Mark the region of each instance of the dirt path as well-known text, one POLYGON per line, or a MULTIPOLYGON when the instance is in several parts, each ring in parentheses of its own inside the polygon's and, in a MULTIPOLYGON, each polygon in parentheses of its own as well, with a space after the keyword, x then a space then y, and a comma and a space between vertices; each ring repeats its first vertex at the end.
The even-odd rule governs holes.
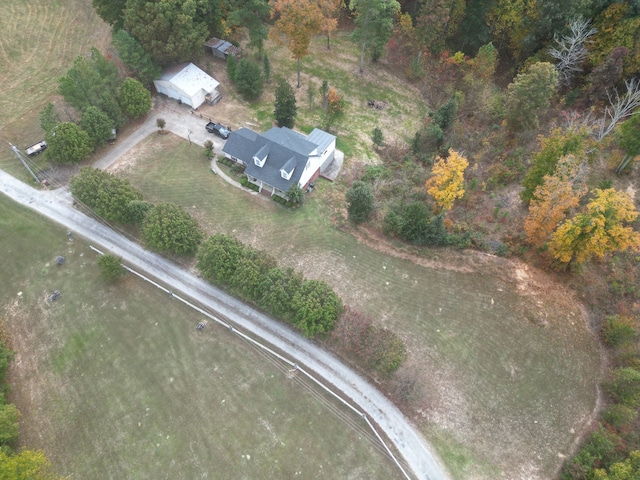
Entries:
POLYGON ((400 453, 417 478, 427 480, 444 480, 449 478, 440 462, 424 438, 402 413, 380 392, 326 351, 282 325, 277 323, 161 257, 143 248, 74 209, 71 196, 65 188, 54 191, 37 191, 0 170, 0 191, 17 202, 34 210, 80 235, 100 248, 122 257, 124 262, 152 277, 159 279, 169 287, 234 320, 238 326, 271 344, 333 386, 362 409, 384 432, 400 453))

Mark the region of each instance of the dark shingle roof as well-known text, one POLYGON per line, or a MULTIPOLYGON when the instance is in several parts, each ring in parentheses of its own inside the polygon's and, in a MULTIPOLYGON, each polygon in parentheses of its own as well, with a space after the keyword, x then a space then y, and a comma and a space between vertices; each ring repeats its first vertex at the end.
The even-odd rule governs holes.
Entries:
POLYGON ((293 184, 297 184, 309 159, 309 154, 320 147, 319 154, 334 140, 334 136, 318 130, 323 136, 318 134, 314 137, 321 140, 323 144, 317 144, 308 140, 301 134, 287 128, 274 127, 261 135, 245 127, 232 132, 221 152, 241 160, 247 164, 245 171, 247 175, 254 177, 286 193, 293 184), (261 159, 266 149, 268 157, 263 167, 257 166, 253 160, 254 155, 261 159), (281 171, 290 172, 292 168, 295 168, 289 180, 282 178, 281 171))

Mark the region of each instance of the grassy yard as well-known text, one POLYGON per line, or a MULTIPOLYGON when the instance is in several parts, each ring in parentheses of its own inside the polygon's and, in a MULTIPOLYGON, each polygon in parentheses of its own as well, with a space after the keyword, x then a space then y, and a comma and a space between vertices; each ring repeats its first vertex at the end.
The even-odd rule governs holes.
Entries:
POLYGON ((275 255, 282 262, 303 271, 309 277, 323 279, 333 285, 347 303, 366 312, 378 322, 400 333, 410 349, 410 369, 418 379, 420 395, 413 399, 409 413, 437 448, 457 478, 478 478, 479 472, 486 472, 488 479, 503 471, 508 478, 551 478, 560 462, 559 454, 567 455, 578 432, 594 408, 599 367, 599 350, 571 296, 558 294, 557 286, 544 286, 544 290, 513 264, 499 259, 469 256, 466 272, 422 266, 420 260, 438 262, 446 253, 436 250, 422 252, 428 257, 397 258, 364 246, 352 236, 333 227, 340 214, 329 208, 333 188, 321 181, 302 209, 291 212, 268 200, 240 192, 209 172, 202 150, 174 136, 153 136, 147 138, 131 156, 137 160, 118 172, 139 187, 150 201, 172 201, 189 209, 210 233, 222 231, 275 255))
POLYGON ((33 448, 45 448, 59 473, 75 478, 173 478, 325 478, 378 479, 398 478, 398 470, 369 438, 359 419, 304 383, 281 365, 211 322, 202 333, 194 329, 201 317, 157 290, 130 276, 120 285, 107 285, 99 278, 96 255, 80 240, 68 241, 64 230, 0 197, 0 242, 4 259, 0 287, 0 311, 17 354, 12 368, 13 398, 23 413, 21 440, 33 448), (59 300, 49 303, 46 298, 54 289, 62 292, 59 300), (58 254, 67 258, 61 267, 53 261, 58 254))

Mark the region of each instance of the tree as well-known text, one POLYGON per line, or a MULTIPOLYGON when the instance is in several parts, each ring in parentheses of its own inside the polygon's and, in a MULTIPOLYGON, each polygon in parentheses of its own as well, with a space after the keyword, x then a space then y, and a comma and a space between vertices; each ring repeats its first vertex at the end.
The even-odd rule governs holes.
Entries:
POLYGON ((620 125, 618 136, 618 145, 625 151, 626 155, 633 156, 640 154, 640 113, 636 113, 630 117, 630 118, 620 125))
POLYGON ((292 184, 287 193, 287 197, 290 202, 295 205, 301 204, 304 199, 304 193, 301 187, 296 183, 292 184))
POLYGON ((475 57, 470 62, 473 69, 474 75, 486 81, 490 81, 492 80, 496 70, 498 62, 498 54, 497 50, 492 43, 487 43, 479 48, 475 57))
POLYGON ((464 172, 469 165, 468 160, 454 150, 450 149, 448 157, 445 159, 438 157, 432 169, 433 176, 426 181, 427 192, 434 197, 437 204, 442 208, 446 210, 450 210, 455 200, 464 196, 464 172))
POLYGON ((567 211, 578 206, 580 200, 587 190, 584 184, 584 172, 583 163, 573 153, 559 159, 554 175, 544 175, 542 184, 537 187, 529 206, 529 213, 524 223, 524 229, 528 242, 536 246, 541 246, 561 221, 565 220, 567 211))
POLYGON ((4 449, 0 449, 0 478, 9 480, 51 480, 54 478, 50 472, 50 463, 43 452, 23 449, 18 453, 10 456, 4 449))
POLYGON ((420 2, 420 6, 415 18, 415 29, 416 37, 421 49, 428 49, 435 53, 439 53, 444 47, 445 37, 450 18, 451 8, 454 2, 447 0, 433 0, 420 2))
POLYGON ((361 50, 359 72, 363 73, 365 53, 369 52, 374 62, 381 56, 382 52, 390 37, 393 30, 393 21, 400 11, 400 4, 395 0, 352 0, 350 3, 350 8, 355 14, 355 27, 351 35, 352 40, 359 45, 361 50))
POLYGON ((133 223, 141 227, 149 211, 153 208, 153 204, 149 202, 141 200, 136 199, 129 202, 127 206, 128 214, 127 218, 129 223, 133 223))
POLYGON ((210 281, 219 285, 228 286, 231 282, 235 274, 241 260, 246 254, 246 248, 240 241, 230 236, 223 234, 215 234, 204 241, 200 246, 197 256, 197 267, 205 278, 210 281))
POLYGON ((248 59, 243 58, 238 63, 235 75, 235 80, 238 91, 246 100, 256 100, 262 95, 264 86, 262 71, 258 64, 248 59))
POLYGON ((330 40, 332 32, 336 30, 338 22, 337 17, 342 5, 342 0, 317 0, 318 6, 322 15, 320 22, 320 31, 327 36, 327 49, 331 49, 330 40))
POLYGON ((500 50, 507 50, 516 61, 523 60, 530 51, 530 47, 526 45, 525 40, 529 37, 532 32, 532 27, 531 22, 524 20, 533 17, 536 13, 536 0, 498 0, 493 3, 493 7, 488 13, 486 18, 491 30, 493 38, 498 42, 498 46, 500 50))
POLYGON ((382 147, 384 144, 384 136, 382 131, 379 127, 375 127, 372 132, 371 138, 373 143, 376 147, 382 147))
POLYGON ((596 133, 596 140, 599 142, 612 132, 615 127, 619 122, 632 115, 640 106, 640 81, 635 78, 625 81, 626 92, 621 97, 618 91, 614 88, 614 95, 607 94, 609 101, 609 106, 606 107, 602 118, 598 124, 598 130, 596 133))
POLYGON ((145 85, 150 85, 152 81, 160 76, 161 70, 153 61, 151 57, 143 48, 138 41, 125 30, 119 29, 112 37, 113 44, 123 62, 131 71, 135 78, 145 85))
POLYGON ((265 81, 267 84, 270 83, 271 71, 271 67, 269 58, 265 53, 263 56, 263 68, 265 81))
POLYGON ((358 224, 367 220, 373 211, 375 199, 373 193, 369 184, 361 181, 355 181, 346 194, 348 217, 353 223, 358 224))
POLYGON ((55 109, 55 107, 52 103, 48 103, 45 107, 40 114, 40 124, 43 131, 47 133, 53 130, 60 122, 59 117, 55 109))
POLYGON ((131 206, 131 202, 142 200, 142 194, 133 187, 128 180, 121 179, 112 174, 90 167, 82 167, 77 175, 72 178, 70 184, 70 190, 75 199, 93 210, 98 215, 109 221, 121 223, 133 223, 138 221, 131 206))
POLYGON ((527 204, 534 198, 536 189, 538 186, 542 185, 545 176, 554 174, 557 165, 560 158, 570 154, 574 154, 578 157, 584 156, 584 133, 579 131, 567 131, 560 129, 555 129, 549 137, 539 137, 540 150, 530 159, 531 166, 522 182, 524 188, 520 195, 522 200, 527 204))
POLYGON ((293 128, 297 111, 296 100, 294 92, 291 86, 287 81, 283 79, 278 84, 275 91, 275 103, 274 116, 278 126, 282 127, 293 128))
POLYGON ((157 118, 156 121, 156 125, 159 129, 160 133, 162 133, 163 132, 166 125, 166 120, 163 118, 157 118))
POLYGON ((83 111, 80 126, 88 135, 92 149, 98 148, 105 144, 108 139, 111 138, 114 125, 113 121, 108 116, 106 113, 94 106, 89 106, 83 111))
POLYGON ((20 413, 15 405, 10 403, 8 404, 0 404, 0 446, 13 444, 18 439, 19 433, 19 421, 20 413))
POLYGON ((45 139, 48 145, 47 155, 52 160, 59 163, 66 164, 78 163, 92 152, 92 142, 88 135, 84 130, 74 123, 70 122, 59 123, 51 132, 45 134, 45 139))
POLYGON ((295 312, 293 319, 293 324, 301 331, 304 336, 309 338, 314 337, 319 334, 330 332, 333 328, 335 322, 342 312, 343 308, 342 301, 326 282, 318 280, 305 280, 292 298, 292 308, 295 312))
POLYGON ((429 113, 429 115, 437 125, 439 125, 444 132, 454 123, 458 108, 458 97, 459 93, 453 95, 436 110, 429 113))
POLYGON ((444 217, 442 213, 432 216, 427 206, 422 201, 415 201, 393 209, 386 214, 384 221, 384 231, 388 234, 399 237, 404 240, 417 245, 446 245, 449 241, 449 236, 444 226, 444 217))
POLYGON ((344 113, 344 99, 340 96, 335 88, 330 88, 327 95, 327 111, 325 119, 325 125, 327 128, 334 124, 344 113))
POLYGON ((196 220, 185 210, 180 206, 170 203, 160 203, 149 211, 143 223, 142 234, 145 244, 154 250, 188 256, 194 256, 203 238, 203 234, 196 220))
POLYGON ((214 155, 214 145, 212 141, 210 140, 206 140, 204 144, 205 154, 206 157, 211 159, 214 155))
POLYGON ((130 117, 136 118, 146 114, 151 110, 151 96, 149 91, 139 81, 132 78, 126 78, 120 87, 119 92, 119 102, 125 114, 126 114, 130 117))
POLYGON ((271 269, 263 276, 261 289, 262 295, 258 302, 260 306, 270 313, 288 322, 293 322, 295 312, 292 308, 292 301, 295 294, 301 287, 304 280, 303 275, 289 267, 276 268, 271 269))
POLYGON ((625 47, 617 47, 611 53, 602 63, 593 69, 586 79, 586 86, 585 93, 588 99, 593 103, 607 99, 607 92, 611 91, 621 81, 623 74, 623 59, 631 52, 625 47))
POLYGON ((127 0, 93 0, 92 4, 96 11, 96 12, 104 21, 112 26, 114 31, 121 29, 123 25, 123 13, 126 6, 127 0))
POLYGON ((98 260, 98 266, 103 279, 110 282, 114 282, 126 274, 126 269, 122 265, 122 258, 109 254, 104 254, 98 260))
POLYGON ((594 480, 637 480, 640 476, 640 450, 636 450, 631 452, 626 460, 614 463, 608 468, 608 472, 604 469, 599 468, 593 470, 590 477, 594 480))
POLYGON ((539 62, 530 66, 525 73, 518 74, 515 80, 508 86, 507 113, 506 119, 508 128, 512 131, 519 131, 537 128, 539 120, 539 116, 545 113, 549 107, 551 98, 555 95, 558 85, 558 74, 554 66, 546 62, 539 62))
POLYGON ((554 37, 555 46, 549 48, 548 53, 559 62, 555 66, 559 74, 560 83, 566 86, 570 85, 575 75, 581 72, 585 61, 588 57, 588 51, 585 45, 589 38, 595 34, 597 30, 590 26, 590 20, 578 17, 570 21, 569 26, 570 33, 561 37, 555 34, 554 37))
POLYGON ((611 189, 602 190, 596 188, 593 198, 586 206, 583 212, 564 222, 552 236, 549 246, 550 251, 554 258, 563 263, 575 262, 579 264, 589 260, 594 257, 601 258, 608 254, 629 249, 636 251, 640 250, 640 234, 624 224, 632 222, 638 217, 633 201, 626 193, 611 189))
POLYGON ((300 68, 301 58, 307 55, 310 42, 312 36, 320 31, 322 15, 318 3, 314 0, 273 0, 271 14, 271 18, 276 20, 268 35, 277 43, 282 43, 281 36, 285 36, 287 40, 287 47, 290 51, 297 62, 297 87, 300 88, 300 68))
POLYGON ((78 110, 82 111, 89 106, 94 106, 105 112, 118 128, 127 121, 117 101, 117 92, 121 81, 117 68, 114 63, 106 59, 96 48, 92 48, 89 56, 78 56, 74 62, 73 67, 68 70, 66 75, 58 80, 58 89, 65 101, 78 110))
POLYGON ((226 68, 227 74, 230 80, 230 81, 235 83, 236 79, 237 65, 237 61, 234 55, 228 55, 226 61, 226 68))
MULTIPOLYGON (((155 63, 163 66, 194 57, 201 50, 203 42, 207 39, 209 28, 206 10, 212 8, 207 0, 186 0, 182 1, 170 0, 151 1, 147 0, 128 0, 124 13, 124 27, 132 36, 136 38, 146 52, 150 54, 155 63)), ((215 10, 209 10, 212 15, 215 10)))
POLYGON ((267 0, 231 0, 227 22, 232 27, 242 27, 246 28, 249 38, 249 47, 257 49, 259 58, 262 56, 264 42, 268 37, 268 30, 264 23, 269 17, 271 7, 267 0))

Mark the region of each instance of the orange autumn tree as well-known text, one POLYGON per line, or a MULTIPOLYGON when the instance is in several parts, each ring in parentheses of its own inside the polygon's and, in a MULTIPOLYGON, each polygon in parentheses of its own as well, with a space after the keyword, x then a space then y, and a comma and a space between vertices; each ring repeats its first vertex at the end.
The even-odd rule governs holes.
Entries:
POLYGON ((436 202, 442 209, 449 210, 452 208, 454 201, 464 195, 464 172, 469 164, 467 159, 454 150, 450 148, 449 155, 446 159, 438 157, 432 169, 433 176, 427 180, 426 185, 428 193, 433 196, 436 202))
POLYGON ((575 155, 569 154, 559 159, 554 174, 543 176, 543 183, 536 188, 529 207, 529 213, 524 223, 524 229, 528 242, 535 246, 542 246, 558 224, 566 218, 566 213, 569 209, 577 207, 580 200, 587 190, 583 182, 584 172, 584 162, 580 161, 575 155))
POLYGON ((320 26, 320 31, 327 37, 327 49, 331 49, 330 42, 331 33, 337 29, 338 21, 337 17, 342 4, 342 0, 316 0, 321 13, 320 26))
POLYGON ((552 236, 549 248, 552 256, 564 264, 573 261, 579 264, 589 260, 594 257, 601 258, 610 253, 628 250, 640 251, 640 234, 630 227, 624 224, 634 221, 638 216, 633 200, 628 194, 614 189, 595 189, 594 197, 586 206, 584 212, 578 214, 571 219, 564 222, 552 236))
POLYGON ((308 49, 312 36, 320 31, 321 21, 323 17, 317 2, 312 0, 272 0, 271 18, 276 20, 269 33, 270 38, 278 44, 282 44, 282 36, 286 37, 288 47, 297 63, 297 87, 300 87, 300 59, 308 54, 308 49))

